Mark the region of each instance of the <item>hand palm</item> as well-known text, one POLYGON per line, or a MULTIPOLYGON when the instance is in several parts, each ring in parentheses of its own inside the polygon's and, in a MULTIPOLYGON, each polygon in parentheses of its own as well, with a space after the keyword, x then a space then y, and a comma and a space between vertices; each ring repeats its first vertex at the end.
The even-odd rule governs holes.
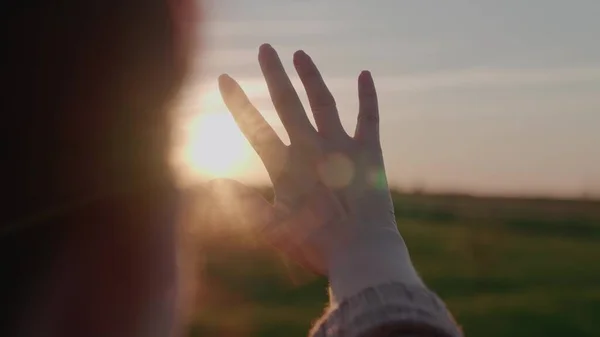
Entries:
POLYGON ((326 273, 330 251, 345 240, 352 240, 366 229, 360 227, 374 222, 385 223, 390 221, 374 221, 374 217, 391 216, 393 210, 385 177, 378 130, 378 111, 376 94, 372 78, 368 72, 361 73, 358 83, 360 106, 356 131, 354 137, 348 136, 342 127, 333 97, 327 88, 311 59, 304 52, 297 52, 294 56, 294 65, 306 90, 317 127, 312 126, 294 89, 275 51, 268 45, 262 45, 259 54, 259 61, 277 112, 291 140, 291 144, 286 146, 251 103, 237 83, 225 74, 219 78, 221 92, 225 102, 242 131, 260 156, 274 185, 276 205, 272 206, 256 193, 241 184, 229 181, 213 185, 218 189, 226 188, 239 198, 233 201, 245 205, 244 219, 264 234, 268 241, 296 261, 319 273, 326 273))

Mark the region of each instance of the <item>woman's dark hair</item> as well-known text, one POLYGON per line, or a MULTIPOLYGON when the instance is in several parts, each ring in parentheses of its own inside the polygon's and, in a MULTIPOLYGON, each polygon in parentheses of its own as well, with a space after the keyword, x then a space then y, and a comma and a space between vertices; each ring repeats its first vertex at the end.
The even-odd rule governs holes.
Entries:
POLYGON ((115 230, 136 226, 165 212, 163 205, 174 189, 167 161, 170 128, 168 108, 184 78, 189 50, 183 26, 190 23, 180 22, 176 13, 188 10, 177 0, 50 0, 10 1, 2 3, 2 57, 1 142, 0 265, 0 336, 8 336, 31 297, 34 282, 40 282, 63 243, 75 232, 93 231, 93 226, 114 226, 115 230))

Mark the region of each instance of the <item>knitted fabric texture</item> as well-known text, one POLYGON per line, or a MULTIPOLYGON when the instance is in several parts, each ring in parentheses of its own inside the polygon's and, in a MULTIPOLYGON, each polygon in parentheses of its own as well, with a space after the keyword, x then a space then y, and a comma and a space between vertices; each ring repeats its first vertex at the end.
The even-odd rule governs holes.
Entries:
POLYGON ((356 295, 342 302, 336 307, 331 307, 315 325, 310 333, 310 337, 444 337, 461 337, 462 333, 442 301, 432 292, 425 288, 416 286, 410 286, 400 283, 390 283, 367 288, 356 295))

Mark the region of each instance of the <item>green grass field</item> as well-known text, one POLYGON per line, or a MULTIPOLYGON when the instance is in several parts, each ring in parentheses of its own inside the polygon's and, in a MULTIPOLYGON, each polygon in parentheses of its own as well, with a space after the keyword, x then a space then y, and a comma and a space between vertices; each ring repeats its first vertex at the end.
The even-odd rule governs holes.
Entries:
MULTIPOLYGON (((467 336, 547 336, 600 336, 600 203, 588 201, 563 201, 455 196, 408 195, 395 193, 394 198, 399 227, 409 247, 414 263, 428 285, 444 299, 467 336)), ((312 321, 320 315, 327 300, 325 279, 308 274, 266 249, 242 237, 225 242, 207 242, 202 253, 204 262, 195 320, 189 336, 290 336, 306 336, 312 321)))

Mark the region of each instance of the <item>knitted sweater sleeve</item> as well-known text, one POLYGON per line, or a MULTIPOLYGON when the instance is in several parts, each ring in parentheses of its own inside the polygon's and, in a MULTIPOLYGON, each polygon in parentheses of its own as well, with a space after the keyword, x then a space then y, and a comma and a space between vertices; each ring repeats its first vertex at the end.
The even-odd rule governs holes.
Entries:
POLYGON ((437 295, 424 287, 408 285, 395 282, 369 287, 361 291, 355 295, 328 309, 324 315, 317 322, 310 333, 310 337, 460 337, 462 333, 444 304, 437 295))

